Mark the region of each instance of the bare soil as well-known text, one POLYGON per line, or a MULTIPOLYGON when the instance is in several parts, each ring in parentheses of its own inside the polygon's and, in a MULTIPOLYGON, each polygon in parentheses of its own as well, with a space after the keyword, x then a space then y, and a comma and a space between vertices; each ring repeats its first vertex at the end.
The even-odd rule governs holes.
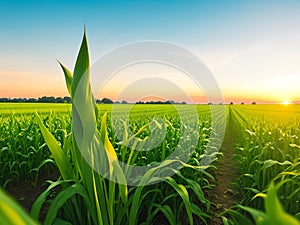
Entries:
MULTIPOLYGON (((46 190, 46 188, 50 185, 45 181, 49 180, 56 181, 59 176, 58 172, 51 174, 44 175, 46 174, 39 175, 37 182, 35 186, 32 180, 19 182, 12 183, 7 189, 6 187, 6 192, 10 195, 29 213, 34 202, 42 192, 46 190)), ((41 220, 43 220, 45 216, 46 212, 46 209, 42 209, 41 214, 41 220)))
POLYGON ((236 165, 238 165, 233 158, 233 152, 235 140, 234 139, 234 129, 231 125, 229 121, 226 131, 224 139, 222 144, 221 151, 223 155, 216 164, 217 170, 214 175, 216 182, 215 187, 208 193, 210 199, 214 204, 213 211, 214 209, 214 218, 211 225, 218 225, 223 224, 221 218, 221 214, 225 211, 238 203, 239 198, 236 194, 235 187, 234 189, 233 183, 238 175, 237 169, 236 165))

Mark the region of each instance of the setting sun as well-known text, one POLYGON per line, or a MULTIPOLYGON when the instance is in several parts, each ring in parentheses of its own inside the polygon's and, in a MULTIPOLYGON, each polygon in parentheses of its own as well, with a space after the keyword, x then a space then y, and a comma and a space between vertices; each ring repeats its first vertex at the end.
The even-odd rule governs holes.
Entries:
POLYGON ((282 104, 287 105, 291 103, 287 100, 285 100, 282 104))

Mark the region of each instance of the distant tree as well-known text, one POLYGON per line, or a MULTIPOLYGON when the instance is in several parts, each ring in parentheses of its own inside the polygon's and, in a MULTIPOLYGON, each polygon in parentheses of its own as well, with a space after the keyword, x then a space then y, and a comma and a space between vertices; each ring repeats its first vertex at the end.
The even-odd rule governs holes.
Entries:
POLYGON ((184 101, 182 101, 181 104, 188 104, 184 101))
POLYGON ((57 97, 55 100, 56 103, 64 103, 64 101, 62 97, 57 97))
POLYGON ((55 99, 55 97, 51 96, 49 97, 48 98, 48 102, 52 103, 56 102, 55 99))
POLYGON ((241 105, 244 105, 244 102, 241 102, 241 105))
POLYGON ((36 102, 38 100, 34 98, 30 98, 26 101, 29 102, 36 102))
POLYGON ((52 103, 55 102, 55 97, 51 96, 50 97, 44 96, 39 98, 38 97, 38 102, 48 103, 52 103))
POLYGON ((115 101, 114 104, 120 104, 120 102, 119 101, 115 101))
POLYGON ((256 102, 252 102, 252 105, 256 105, 256 102))
POLYGON ((174 104, 176 103, 172 100, 169 100, 165 103, 168 104, 174 104))
POLYGON ((212 105, 211 101, 210 103, 209 101, 208 105, 212 105))
POLYGON ((107 104, 112 104, 113 102, 111 99, 107 98, 103 98, 101 101, 102 103, 107 104))
POLYGON ((41 97, 38 98, 38 102, 47 102, 47 97, 45 96, 41 97))
POLYGON ((14 98, 9 100, 11 101, 9 102, 25 102, 28 100, 25 98, 14 98))
POLYGON ((233 105, 235 103, 231 102, 230 101, 230 105, 233 105))
POLYGON ((64 103, 71 103, 71 97, 66 96, 64 97, 63 98, 64 103))
POLYGON ((0 98, 0 102, 9 102, 10 99, 6 98, 0 98))
POLYGON ((120 103, 123 104, 128 104, 127 101, 124 100, 120 103))

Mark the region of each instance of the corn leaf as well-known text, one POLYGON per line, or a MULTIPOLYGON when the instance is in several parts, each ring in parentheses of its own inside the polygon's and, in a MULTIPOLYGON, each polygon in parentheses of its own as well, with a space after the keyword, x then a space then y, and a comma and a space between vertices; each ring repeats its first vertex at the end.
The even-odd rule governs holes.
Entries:
POLYGON ((81 196, 82 196, 85 201, 85 203, 92 214, 93 213, 95 216, 95 210, 93 209, 89 199, 89 197, 84 187, 79 183, 75 183, 62 191, 58 194, 52 203, 48 211, 44 224, 46 225, 50 225, 54 222, 56 217, 59 210, 69 199, 77 194, 81 196))
POLYGON ((67 88, 70 95, 71 97, 72 95, 72 80, 73 76, 71 72, 59 61, 58 62, 60 65, 63 71, 64 75, 67 88))
POLYGON ((37 122, 40 128, 44 138, 58 167, 64 179, 69 180, 76 180, 76 178, 74 174, 70 163, 68 158, 63 151, 54 137, 43 124, 38 114, 35 111, 36 119, 37 117, 37 122))
POLYGON ((39 224, 32 219, 27 215, 27 214, 14 200, 9 197, 0 189, 0 224, 7 225, 36 225, 39 224))

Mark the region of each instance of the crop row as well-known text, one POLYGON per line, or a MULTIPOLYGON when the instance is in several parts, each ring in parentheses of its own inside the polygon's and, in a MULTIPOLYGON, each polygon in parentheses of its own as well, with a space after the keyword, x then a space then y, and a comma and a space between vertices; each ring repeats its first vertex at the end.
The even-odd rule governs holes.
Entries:
MULTIPOLYGON (((235 156, 239 163, 238 166, 240 175, 235 184, 241 198, 240 204, 262 211, 269 208, 266 204, 266 194, 273 184, 277 185, 277 196, 284 211, 300 219, 300 145, 300 140, 299 117, 295 110, 295 106, 291 106, 290 111, 282 106, 269 106, 262 108, 259 106, 250 106, 246 107, 236 106, 230 106, 231 120, 235 129, 239 131, 234 133, 236 142, 235 156)), ((276 209, 272 213, 272 217, 276 219, 276 209)), ((272 203, 271 207, 275 207, 276 203, 272 203)))

